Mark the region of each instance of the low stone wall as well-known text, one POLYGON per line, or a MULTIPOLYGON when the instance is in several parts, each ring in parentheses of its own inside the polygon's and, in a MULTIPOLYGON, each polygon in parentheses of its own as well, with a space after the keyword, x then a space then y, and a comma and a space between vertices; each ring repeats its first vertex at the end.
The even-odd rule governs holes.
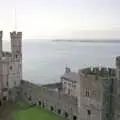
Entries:
POLYGON ((37 104, 35 105, 40 106, 50 110, 50 111, 55 112, 55 113, 60 115, 61 116, 65 117, 66 119, 73 120, 77 120, 77 99, 73 97, 65 95, 63 93, 52 91, 47 88, 40 87, 29 82, 23 81, 21 85, 20 84, 20 88, 15 88, 10 91, 12 91, 10 95, 9 94, 9 99, 13 99, 13 100, 17 99, 21 99, 30 104, 37 104))

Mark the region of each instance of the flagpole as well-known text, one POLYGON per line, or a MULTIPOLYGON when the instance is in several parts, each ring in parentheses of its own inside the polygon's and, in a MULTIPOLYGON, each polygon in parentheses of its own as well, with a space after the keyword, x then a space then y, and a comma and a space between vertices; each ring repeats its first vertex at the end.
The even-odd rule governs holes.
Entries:
POLYGON ((14 10, 14 29, 17 30, 17 20, 16 11, 16 7, 14 10))

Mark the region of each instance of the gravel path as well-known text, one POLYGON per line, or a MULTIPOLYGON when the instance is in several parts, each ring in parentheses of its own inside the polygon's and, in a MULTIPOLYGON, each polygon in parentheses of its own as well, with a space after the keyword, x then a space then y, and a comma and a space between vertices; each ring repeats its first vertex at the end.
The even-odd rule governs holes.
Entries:
POLYGON ((9 102, 7 103, 6 103, 0 107, 0 120, 14 120, 12 118, 13 110, 15 110, 15 104, 11 103, 13 102, 9 102))

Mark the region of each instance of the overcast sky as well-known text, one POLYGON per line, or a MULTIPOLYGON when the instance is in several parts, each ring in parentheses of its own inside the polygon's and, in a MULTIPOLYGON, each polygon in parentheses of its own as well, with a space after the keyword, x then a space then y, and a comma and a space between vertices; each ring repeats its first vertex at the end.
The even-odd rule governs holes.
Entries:
POLYGON ((4 39, 8 39, 9 37, 9 32, 13 30, 14 30, 15 26, 14 25, 14 10, 16 7, 17 25, 17 30, 22 30, 24 39, 31 38, 29 39, 36 38, 63 38, 76 39, 87 38, 85 39, 92 38, 99 38, 97 39, 104 38, 120 38, 120 0, 0 0, 0 27, 4 32, 4 39))

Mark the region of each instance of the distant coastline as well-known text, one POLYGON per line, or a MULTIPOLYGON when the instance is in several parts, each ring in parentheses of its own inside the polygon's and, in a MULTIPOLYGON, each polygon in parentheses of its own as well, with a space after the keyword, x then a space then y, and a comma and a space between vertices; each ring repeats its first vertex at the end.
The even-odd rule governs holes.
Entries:
POLYGON ((97 43, 116 43, 114 42, 119 43, 120 41, 120 40, 51 40, 54 42, 87 42, 92 43, 90 42, 97 43))

